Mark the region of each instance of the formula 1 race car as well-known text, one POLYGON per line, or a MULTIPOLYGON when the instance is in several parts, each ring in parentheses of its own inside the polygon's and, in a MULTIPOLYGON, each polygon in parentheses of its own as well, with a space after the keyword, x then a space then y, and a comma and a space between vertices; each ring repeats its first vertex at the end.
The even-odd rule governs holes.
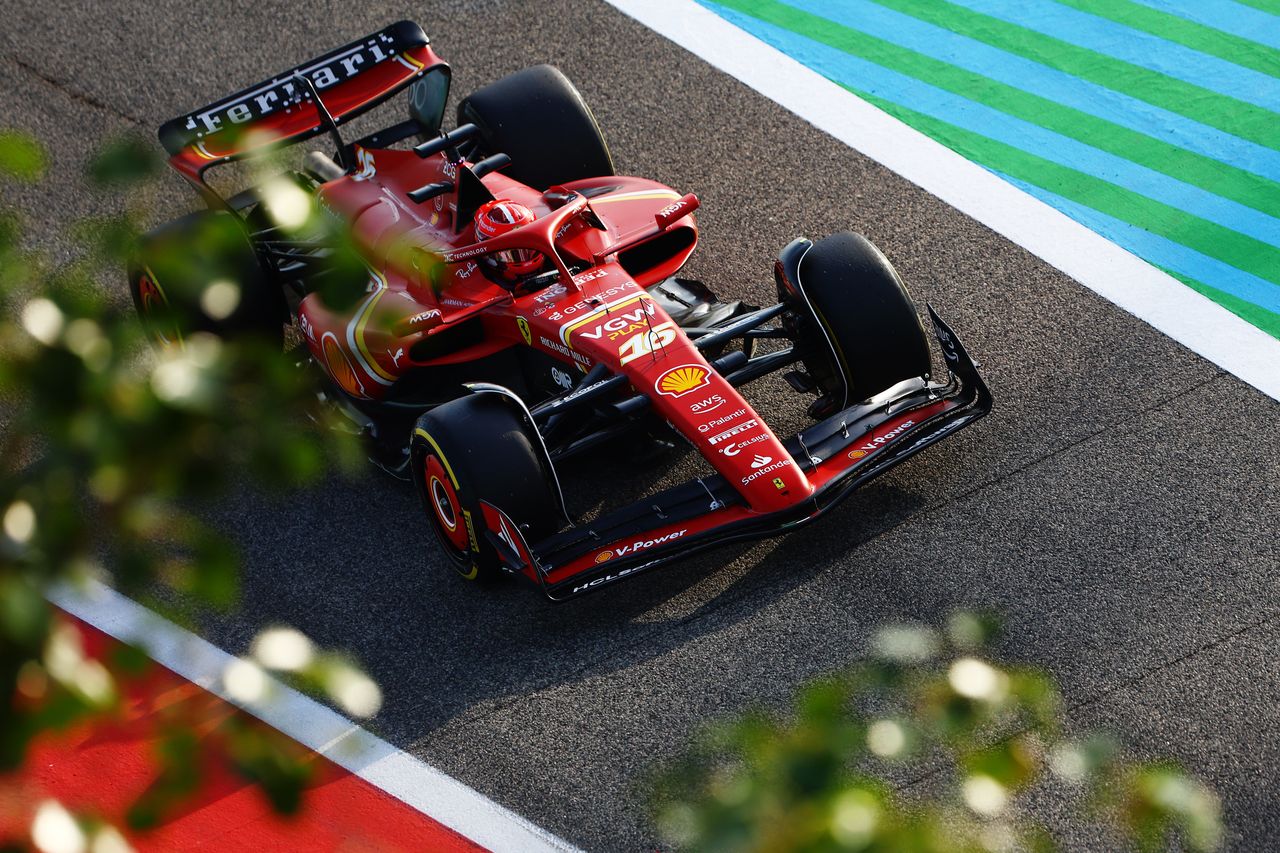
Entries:
POLYGON ((293 321, 330 400, 359 422, 382 466, 412 480, 448 562, 467 580, 521 575, 559 601, 715 545, 788 532, 828 511, 852 490, 989 411, 991 396, 955 333, 928 309, 948 378, 933 380, 931 350, 917 310, 891 264, 867 239, 849 232, 783 247, 774 269, 778 303, 762 308, 719 300, 703 284, 676 276, 697 245, 696 197, 643 178, 618 176, 595 119, 572 84, 550 65, 524 69, 469 94, 457 105, 457 127, 442 129, 451 76, 418 24, 403 21, 160 127, 171 165, 200 191, 210 207, 159 228, 143 240, 129 276, 136 307, 157 342, 172 344, 193 327, 225 336, 255 333, 282 338, 282 324, 293 321), (556 468, 584 451, 631 454, 635 436, 661 434, 688 442, 715 471, 587 520, 572 516, 556 468), (273 179, 312 199, 326 221, 340 221, 360 255, 361 299, 337 311, 319 293, 335 266, 333 243, 319 231, 286 227, 291 214, 264 184, 223 199, 204 180, 207 168, 323 135, 333 138, 334 153, 308 152, 301 166, 273 179), (776 371, 807 404, 813 424, 789 437, 779 436, 739 389, 776 371), (350 143, 338 129, 403 89, 408 91, 408 118, 350 143), (230 276, 243 290, 232 311, 201 295, 230 276), (191 236, 212 222, 231 235, 212 244, 191 236), (178 267, 164 260, 175 246, 201 262, 178 267))

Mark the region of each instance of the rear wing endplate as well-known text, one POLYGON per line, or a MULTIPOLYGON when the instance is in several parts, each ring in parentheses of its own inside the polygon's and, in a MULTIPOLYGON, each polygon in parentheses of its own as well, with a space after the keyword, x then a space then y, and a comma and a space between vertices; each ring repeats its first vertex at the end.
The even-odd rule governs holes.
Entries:
POLYGON ((203 171, 214 164, 242 157, 263 149, 297 142, 324 131, 325 122, 306 85, 300 85, 299 75, 309 80, 336 124, 351 119, 386 100, 432 67, 444 64, 429 47, 429 39, 418 24, 408 21, 401 21, 214 103, 169 121, 159 128, 159 138, 177 169, 199 185, 203 171))

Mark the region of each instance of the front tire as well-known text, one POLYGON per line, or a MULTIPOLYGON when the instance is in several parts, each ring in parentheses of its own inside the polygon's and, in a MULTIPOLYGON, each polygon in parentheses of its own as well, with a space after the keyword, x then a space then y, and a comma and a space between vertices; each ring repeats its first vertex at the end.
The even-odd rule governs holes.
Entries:
POLYGON ((804 363, 831 402, 831 410, 864 401, 904 380, 928 375, 932 367, 929 347, 915 304, 891 263, 866 237, 843 231, 812 244, 799 261, 796 276, 801 293, 783 294, 797 303, 798 332, 812 351, 804 363))
POLYGON ((474 92, 458 104, 458 125, 470 122, 478 125, 484 154, 507 153, 512 161, 503 173, 538 190, 580 179, 614 175, 614 166, 607 145, 591 111, 576 88, 560 70, 550 65, 539 65, 516 72, 474 92))
POLYGON ((552 476, 536 446, 537 438, 508 400, 497 394, 478 392, 435 407, 417 421, 411 443, 411 462, 422 507, 448 562, 465 580, 487 582, 505 575, 501 560, 486 536, 487 529, 479 501, 483 499, 504 511, 530 542, 554 532, 560 526, 559 501, 552 476))

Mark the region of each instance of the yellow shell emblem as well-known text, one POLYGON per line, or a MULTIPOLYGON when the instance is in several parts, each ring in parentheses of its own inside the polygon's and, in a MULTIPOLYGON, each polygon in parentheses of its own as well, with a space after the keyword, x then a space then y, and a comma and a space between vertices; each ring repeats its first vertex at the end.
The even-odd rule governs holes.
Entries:
POLYGON ((695 390, 704 387, 709 384, 708 378, 709 372, 706 368, 696 365, 683 365, 664 372, 658 379, 655 386, 659 393, 671 396, 678 397, 695 390))
POLYGON ((611 560, 615 555, 612 550, 606 550, 601 552, 596 556, 594 561, 597 565, 611 560))

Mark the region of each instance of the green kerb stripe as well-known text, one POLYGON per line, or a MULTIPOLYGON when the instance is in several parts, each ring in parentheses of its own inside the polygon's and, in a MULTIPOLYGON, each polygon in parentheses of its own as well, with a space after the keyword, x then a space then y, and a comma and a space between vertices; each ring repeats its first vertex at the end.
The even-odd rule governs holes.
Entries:
POLYGON ((1280 124, 1276 114, 1247 103, 1032 31, 940 0, 875 0, 880 4, 955 32, 1182 115, 1245 139, 1280 150, 1280 124))
POLYGON ((856 56, 1144 166, 1223 197, 1272 215, 1280 208, 1280 184, 1100 118, 951 65, 772 0, 716 0, 722 5, 841 51, 856 56))
POLYGON ((1060 3, 1179 44, 1274 77, 1280 77, 1280 52, 1261 44, 1211 28, 1175 15, 1127 0, 1056 0, 1060 3))
POLYGON ((1280 0, 1236 0, 1236 2, 1249 6, 1274 15, 1280 16, 1280 0))
POLYGON ((1254 326, 1276 338, 1280 338, 1280 315, 1216 289, 1201 282, 1157 265, 1156 266, 1174 278, 1235 314, 1254 326))
POLYGON ((845 88, 971 160, 1168 239, 1272 283, 1280 284, 1280 249, 1137 194, 1097 178, 1059 165, 851 87, 845 88))

